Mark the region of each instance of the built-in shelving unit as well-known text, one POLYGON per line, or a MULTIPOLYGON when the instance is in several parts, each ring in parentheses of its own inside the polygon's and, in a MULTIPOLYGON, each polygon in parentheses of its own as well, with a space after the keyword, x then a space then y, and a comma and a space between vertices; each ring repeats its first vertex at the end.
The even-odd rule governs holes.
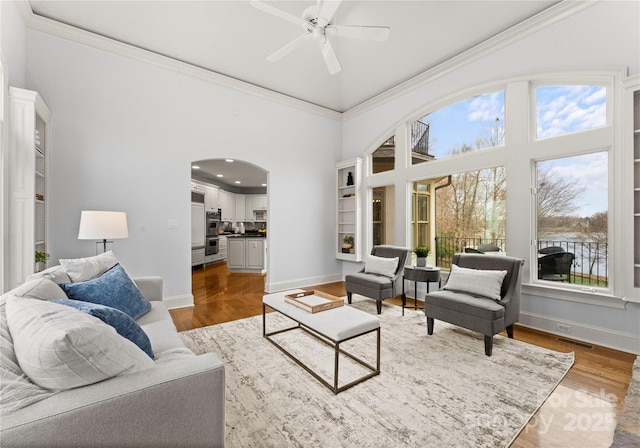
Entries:
POLYGON ((640 90, 636 90, 633 94, 633 128, 634 168, 634 258, 634 288, 640 288, 640 90))
POLYGON ((9 91, 10 110, 9 155, 8 159, 9 213, 8 227, 9 241, 9 286, 14 287, 25 281, 26 277, 35 271, 46 268, 46 263, 35 263, 35 252, 47 252, 48 239, 47 224, 48 209, 47 204, 47 178, 49 147, 49 129, 50 111, 37 92, 11 87, 9 91))
POLYGON ((362 158, 356 158, 336 164, 337 211, 336 215, 337 223, 336 258, 351 261, 362 261, 362 240, 361 236, 362 202, 361 182, 362 176, 362 158))

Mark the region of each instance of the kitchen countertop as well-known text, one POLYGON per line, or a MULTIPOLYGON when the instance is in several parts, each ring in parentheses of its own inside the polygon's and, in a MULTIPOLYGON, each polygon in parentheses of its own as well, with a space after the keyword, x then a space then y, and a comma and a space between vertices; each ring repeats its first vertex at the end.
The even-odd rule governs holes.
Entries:
POLYGON ((225 235, 229 238, 265 238, 266 236, 266 234, 228 234, 230 235, 225 235))

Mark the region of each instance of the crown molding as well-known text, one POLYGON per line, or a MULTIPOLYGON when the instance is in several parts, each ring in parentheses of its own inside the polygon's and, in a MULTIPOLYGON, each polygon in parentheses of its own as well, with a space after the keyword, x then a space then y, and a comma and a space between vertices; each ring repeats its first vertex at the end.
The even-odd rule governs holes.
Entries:
POLYGON ((602 1, 603 0, 563 0, 559 3, 554 5, 524 21, 517 24, 506 30, 414 77, 358 105, 351 108, 343 113, 343 122, 352 119, 383 104, 393 100, 409 92, 446 75, 459 68, 513 43, 527 36, 537 32, 584 9, 602 1))
POLYGON ((35 14, 27 0, 20 0, 15 3, 22 14, 27 28, 120 56, 147 63, 234 90, 262 98, 287 106, 335 120, 341 121, 342 113, 246 82, 182 61, 128 44, 35 14))

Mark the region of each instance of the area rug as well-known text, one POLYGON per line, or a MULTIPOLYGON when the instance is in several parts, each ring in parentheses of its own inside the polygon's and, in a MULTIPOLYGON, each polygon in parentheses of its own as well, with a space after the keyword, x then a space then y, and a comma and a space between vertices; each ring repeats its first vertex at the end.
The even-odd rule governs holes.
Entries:
MULTIPOLYGON (((508 447, 573 365, 573 353, 559 353, 499 336, 495 337, 492 357, 484 356, 483 336, 437 320, 433 336, 428 336, 424 313, 407 309, 402 317, 400 307, 383 303, 381 322, 381 374, 337 395, 333 393, 262 337, 262 315, 180 333, 188 346, 197 354, 214 351, 220 354, 226 363, 226 447, 508 447)), ((328 380, 333 375, 333 351, 302 331, 296 330, 277 335, 279 342, 328 380)), ((368 360, 375 361, 375 335, 371 334, 348 342, 344 348, 368 360)), ((345 358, 340 361, 341 384, 361 374, 359 365, 345 358)), ((277 313, 268 313, 267 318, 268 331, 293 323, 277 313)), ((353 307, 375 315, 375 301, 354 297, 353 307)))
POLYGON ((611 448, 631 448, 640 446, 640 357, 637 357, 634 363, 632 373, 632 378, 625 397, 623 412, 618 421, 614 434, 614 439, 611 448))

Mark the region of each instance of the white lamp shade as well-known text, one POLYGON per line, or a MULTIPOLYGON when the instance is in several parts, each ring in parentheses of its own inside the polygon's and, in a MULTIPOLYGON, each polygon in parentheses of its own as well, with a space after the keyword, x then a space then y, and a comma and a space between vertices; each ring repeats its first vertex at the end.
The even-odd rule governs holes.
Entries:
POLYGON ((78 239, 99 239, 99 240, 128 238, 128 232, 127 221, 125 212, 109 211, 82 211, 81 215, 78 239))

